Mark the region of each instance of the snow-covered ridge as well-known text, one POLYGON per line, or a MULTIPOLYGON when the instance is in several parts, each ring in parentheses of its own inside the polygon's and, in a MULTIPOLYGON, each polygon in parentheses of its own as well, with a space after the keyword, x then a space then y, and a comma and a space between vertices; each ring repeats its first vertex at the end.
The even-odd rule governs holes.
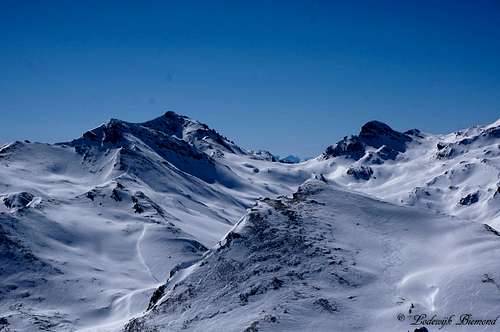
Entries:
POLYGON ((129 318, 143 310, 153 292, 176 267, 199 259, 207 247, 213 247, 259 196, 269 196, 292 191, 294 187, 307 178, 307 173, 293 166, 265 161, 251 155, 203 124, 169 112, 154 120, 139 125, 114 119, 72 141, 53 145, 40 143, 17 142, 3 146, 0 151, 0 205, 2 242, 5 246, 0 264, 8 268, 2 269, 0 312, 10 331, 67 330, 83 330, 96 331, 120 328, 129 318))
POLYGON ((376 135, 366 136, 365 124, 358 136, 347 138, 328 148, 324 154, 312 162, 327 178, 334 180, 348 188, 399 204, 423 207, 438 212, 490 224, 495 227, 500 226, 500 128, 498 121, 490 125, 462 130, 446 135, 432 135, 413 130, 402 133, 395 132, 385 125, 375 122, 376 135))
MULTIPOLYGON (((472 226, 471 222, 497 227, 500 223, 499 160, 500 151, 499 122, 446 135, 431 135, 414 129, 401 133, 380 122, 372 121, 364 125, 358 135, 347 137, 316 158, 296 163, 298 159, 280 160, 270 152, 247 151, 206 125, 173 112, 168 113, 145 123, 132 123, 114 119, 72 141, 53 145, 26 141, 7 144, 0 148, 0 263, 2 267, 0 282, 0 327, 15 331, 116 331, 128 326, 161 326, 168 317, 154 314, 170 298, 168 294, 181 277, 188 280, 201 273, 217 279, 224 266, 212 261, 214 257, 241 260, 232 245, 232 240, 243 243, 244 252, 259 257, 276 247, 291 250, 298 237, 303 236, 312 250, 320 250, 310 264, 329 264, 327 250, 334 243, 339 248, 358 236, 356 228, 347 228, 333 239, 320 234, 341 221, 320 216, 340 214, 346 219, 402 220, 401 214, 433 228, 433 223, 443 223, 447 235, 459 228, 481 232, 483 226, 472 226), (368 208, 381 212, 375 216, 357 213, 368 208), (417 216, 409 205, 429 211, 417 216), (296 212, 303 224, 290 223, 296 212), (262 215, 262 223, 249 215, 262 215), (388 201, 400 206, 388 205, 380 200, 388 201), (243 215, 242 223, 233 228, 243 215)), ((278 316, 252 291, 256 276, 251 275, 239 285, 227 289, 221 306, 240 305, 239 294, 250 294, 241 310, 204 314, 195 308, 182 315, 188 322, 175 318, 172 322, 174 331, 185 324, 191 329, 197 329, 198 321, 227 322, 228 317, 250 309, 248 319, 235 318, 235 329, 251 327, 261 330, 279 330, 285 316, 278 316), (252 309, 264 307, 267 313, 263 316, 252 309)), ((294 266, 271 255, 269 259, 244 262, 243 271, 262 270, 262 295, 272 288, 273 270, 294 273, 294 266)), ((328 324, 322 311, 342 308, 329 296, 337 291, 328 288, 311 292, 316 298, 299 304, 328 324)), ((288 297, 288 290, 304 291, 291 276, 286 293, 279 285, 276 295, 288 297)), ((466 243, 444 241, 441 251, 467 249, 466 243)), ((412 240, 411 232, 404 236, 410 247, 423 240, 415 229, 416 240, 412 240)), ((489 265, 483 251, 464 251, 489 265)), ((217 294, 213 283, 206 283, 206 295, 208 299, 217 294)), ((356 258, 356 250, 345 248, 345 260, 356 258)), ((299 256, 297 265, 305 271, 312 268, 299 256)), ((389 232, 383 242, 402 234, 389 232)), ((351 267, 349 274, 367 276, 351 267)), ((311 280, 318 281, 323 277, 311 272, 311 280)), ((381 271, 374 280, 386 280, 381 271)), ((402 266, 399 276, 408 278, 402 266)), ((497 246, 487 237, 486 245, 497 246)), ((360 309, 352 302, 353 313, 360 309)), ((472 241, 479 244, 482 235, 472 241)), ((348 280, 341 272, 334 269, 337 274, 348 280)), ((485 272, 494 279, 494 272, 485 272)))
MULTIPOLYGON (((258 202, 221 242, 207 253, 201 261, 172 275, 155 293, 145 314, 132 320, 125 326, 124 331, 286 331, 400 331, 410 329, 409 323, 396 320, 398 312, 410 316, 412 312, 448 314, 470 308, 472 315, 483 315, 491 311, 497 301, 498 257, 500 253, 500 239, 497 232, 483 225, 462 222, 415 209, 400 207, 351 193, 319 181, 308 181, 291 198, 264 199, 258 202), (474 260, 463 260, 465 255, 472 255, 474 260)), ((454 331, 453 326, 442 331, 454 331)))

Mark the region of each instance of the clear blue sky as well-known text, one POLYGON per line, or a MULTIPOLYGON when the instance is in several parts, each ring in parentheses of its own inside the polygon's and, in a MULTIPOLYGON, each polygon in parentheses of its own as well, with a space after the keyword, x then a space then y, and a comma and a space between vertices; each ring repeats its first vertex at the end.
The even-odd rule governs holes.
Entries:
POLYGON ((489 123, 500 117, 500 1, 224 1, 35 1, 1 0, 0 8, 0 143, 21 138, 49 142, 69 140, 113 117, 129 121, 144 121, 172 110, 205 122, 244 147, 265 148, 282 155, 292 153, 312 157, 345 135, 358 132, 360 126, 368 120, 379 119, 400 130, 416 127, 429 132, 445 132, 480 123, 489 123))

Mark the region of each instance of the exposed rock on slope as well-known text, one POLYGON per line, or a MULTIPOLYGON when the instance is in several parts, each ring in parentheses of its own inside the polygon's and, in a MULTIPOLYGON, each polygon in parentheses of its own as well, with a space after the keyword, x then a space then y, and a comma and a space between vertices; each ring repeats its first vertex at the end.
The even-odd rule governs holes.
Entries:
POLYGON ((133 169, 134 163, 141 159, 143 164, 150 163, 152 158, 162 159, 178 169, 195 176, 208 183, 212 183, 217 180, 224 181, 224 176, 218 175, 219 171, 224 174, 225 170, 218 169, 216 163, 206 154, 196 148, 192 143, 197 141, 197 136, 188 136, 188 141, 174 135, 179 130, 183 129, 184 117, 177 118, 167 113, 162 117, 144 124, 135 124, 113 119, 106 124, 87 132, 80 138, 71 142, 62 144, 71 146, 88 161, 96 160, 100 155, 105 154, 114 149, 119 149, 117 157, 114 163, 121 170, 133 169), (175 130, 170 126, 178 126, 175 130), (178 119, 177 123, 172 119, 178 119))
POLYGON ((470 306, 479 315, 489 308, 496 299, 489 284, 481 282, 484 274, 494 273, 494 279, 499 278, 497 256, 500 252, 500 238, 480 225, 463 223, 459 224, 451 219, 391 205, 337 189, 320 181, 309 181, 291 198, 264 199, 258 202, 224 239, 199 262, 175 273, 157 292, 146 314, 131 321, 125 326, 125 331, 202 331, 211 330, 240 331, 354 331, 407 330, 409 322, 399 322, 394 318, 398 312, 449 312, 470 306), (474 262, 459 259, 465 253, 475 253, 474 262), (463 292, 473 294, 464 299, 463 292))
POLYGON ((289 192, 310 175, 306 172, 288 165, 257 159, 205 125, 170 112, 158 118, 141 124, 114 120, 87 132, 80 138, 67 143, 51 144, 17 142, 0 147, 0 206, 3 250, 1 275, 6 290, 0 298, 0 319, 6 319, 10 331, 115 331, 123 326, 125 319, 141 312, 147 305, 155 289, 168 277, 170 272, 200 259, 206 250, 216 244, 257 198, 289 192))
POLYGON ((21 192, 17 193, 14 193, 8 194, 3 197, 3 202, 7 208, 17 208, 21 209, 27 207, 33 203, 34 204, 35 203, 34 198, 35 200, 35 196, 28 192, 21 192))
POLYGON ((371 121, 362 126, 359 136, 360 140, 367 145, 372 147, 379 148, 382 146, 386 146, 386 147, 399 152, 404 152, 406 149, 406 144, 412 141, 412 138, 406 134, 395 131, 387 125, 381 122, 377 121, 371 121))
MULTIPOLYGON (((383 148, 378 156, 383 160, 390 159, 394 160, 396 155, 400 152, 405 152, 407 144, 413 140, 409 134, 397 132, 384 123, 377 121, 371 121, 362 126, 361 130, 358 136, 346 137, 334 145, 328 147, 324 154, 324 158, 344 156, 356 160, 362 158, 365 154, 367 147, 377 148, 383 148)), ((417 133, 412 131, 411 133, 417 133)))
POLYGON ((178 114, 169 110, 163 116, 143 123, 141 125, 161 132, 169 135, 173 135, 180 139, 187 141, 197 148, 203 151, 216 148, 226 152, 244 154, 246 153, 232 141, 221 135, 213 129, 209 128, 207 125, 178 114))
POLYGON ((358 167, 349 167, 347 171, 347 174, 358 180, 368 180, 372 177, 373 173, 373 171, 371 167, 360 166, 358 167))
POLYGON ((489 125, 467 129, 445 135, 424 134, 414 129, 403 134, 394 131, 384 124, 371 122, 362 127, 360 135, 347 138, 332 146, 320 157, 307 163, 310 170, 314 164, 316 172, 322 173, 325 177, 351 189, 399 204, 423 207, 434 211, 490 224, 496 227, 500 226, 500 200, 494 199, 500 177, 500 141, 497 134, 500 130, 500 120, 489 125))

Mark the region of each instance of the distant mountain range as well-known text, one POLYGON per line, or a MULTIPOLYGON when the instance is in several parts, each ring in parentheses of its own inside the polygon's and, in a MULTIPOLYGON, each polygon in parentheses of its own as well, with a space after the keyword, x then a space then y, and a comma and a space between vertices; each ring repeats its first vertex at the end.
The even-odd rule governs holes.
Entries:
MULTIPOLYGON (((139 124, 113 119, 70 142, 53 144, 19 141, 0 146, 0 331, 405 331, 410 330, 410 319, 415 312, 447 314, 466 311, 476 316, 494 314, 500 299, 500 172, 500 121, 444 135, 427 134, 414 129, 399 133, 380 121, 371 121, 362 126, 360 132, 327 147, 321 155, 305 161, 293 156, 280 158, 267 151, 248 151, 204 124, 170 111, 158 118, 139 124), (397 320, 398 313, 409 319, 397 320)), ((494 331, 495 327, 483 326, 484 331, 494 331)), ((446 325, 441 331, 455 331, 446 325)))

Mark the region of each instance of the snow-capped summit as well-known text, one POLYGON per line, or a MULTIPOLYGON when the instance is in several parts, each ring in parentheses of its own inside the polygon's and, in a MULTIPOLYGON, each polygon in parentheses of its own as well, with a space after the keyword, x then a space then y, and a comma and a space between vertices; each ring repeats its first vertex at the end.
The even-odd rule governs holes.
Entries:
MULTIPOLYGON (((133 123, 122 121, 117 119, 113 119, 97 128, 85 132, 82 137, 69 143, 59 143, 62 144, 70 144, 76 146, 86 145, 98 143, 101 146, 110 147, 122 145, 133 144, 133 140, 127 139, 127 135, 132 135, 141 140, 161 144, 155 141, 167 140, 168 145, 180 145, 178 144, 190 145, 194 148, 192 151, 199 150, 199 152, 203 152, 216 149, 225 152, 244 154, 245 152, 232 141, 216 132, 205 124, 199 122, 171 111, 168 111, 163 115, 152 120, 141 123, 133 123)), ((184 147, 178 147, 181 149, 189 149, 184 147)))
POLYGON ((191 119, 185 116, 180 115, 172 111, 167 111, 164 115, 155 119, 139 124, 145 127, 151 128, 169 135, 173 135, 180 139, 187 141, 201 150, 216 149, 226 152, 243 154, 245 152, 232 141, 221 135, 215 130, 210 128, 205 124, 191 119))
POLYGON ((114 119, 94 129, 85 132, 81 137, 70 142, 60 143, 56 145, 73 147, 77 153, 83 157, 83 162, 91 166, 104 159, 109 160, 98 169, 94 168, 96 172, 122 172, 133 173, 143 179, 144 167, 138 165, 138 161, 142 159, 141 164, 146 162, 159 167, 149 167, 157 172, 157 168, 173 167, 208 183, 220 183, 227 187, 234 187, 237 183, 237 175, 233 173, 230 166, 224 163, 225 154, 245 156, 251 155, 226 138, 204 124, 173 112, 168 112, 153 120, 141 123, 132 123, 114 119))
POLYGON ((367 318, 379 317, 388 331, 395 311, 413 304, 420 308, 455 308, 440 301, 457 298, 460 289, 472 285, 483 298, 473 298, 479 309, 491 304, 487 287, 497 285, 497 266, 488 252, 497 252, 496 228, 500 226, 500 122, 444 135, 427 134, 414 129, 401 133, 378 121, 367 122, 357 135, 344 138, 319 157, 292 164, 266 151, 246 151, 204 124, 170 111, 152 121, 134 123, 113 119, 70 142, 51 144, 21 141, 0 146, 0 253, 0 330, 21 331, 146 331, 157 327, 161 331, 217 329, 223 324, 228 330, 325 329, 333 325, 339 330, 371 330, 370 319, 363 325, 349 326, 370 307, 367 318), (467 265, 452 254, 441 259, 443 252, 463 252, 478 264, 467 265), (406 299, 395 307, 393 300, 400 295, 406 299), (415 257, 424 252, 428 265, 415 257), (314 316, 317 324, 296 323, 309 321, 314 316), (422 251, 422 242, 431 244, 422 251))

